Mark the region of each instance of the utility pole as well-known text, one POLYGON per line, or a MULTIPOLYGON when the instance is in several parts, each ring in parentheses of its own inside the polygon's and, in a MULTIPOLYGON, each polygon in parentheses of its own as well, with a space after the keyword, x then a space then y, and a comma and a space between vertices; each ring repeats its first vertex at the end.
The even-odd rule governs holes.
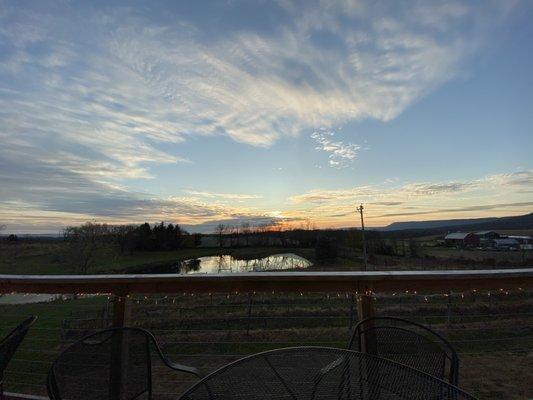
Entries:
POLYGON ((364 268, 365 272, 367 269, 367 258, 366 243, 365 239, 364 222, 363 211, 364 209, 363 204, 359 204, 361 205, 355 209, 360 213, 361 221, 362 242, 363 246, 363 250, 364 268))

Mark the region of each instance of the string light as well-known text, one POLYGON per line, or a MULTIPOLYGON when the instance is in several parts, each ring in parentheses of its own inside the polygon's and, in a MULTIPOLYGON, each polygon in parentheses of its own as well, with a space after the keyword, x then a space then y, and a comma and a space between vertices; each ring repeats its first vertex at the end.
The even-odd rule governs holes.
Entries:
MULTIPOLYGON (((419 294, 416 290, 412 290, 407 289, 399 293, 395 292, 391 293, 381 293, 378 295, 370 289, 367 289, 363 292, 356 291, 334 292, 337 298, 341 298, 343 294, 346 300, 355 295, 356 301, 360 301, 362 294, 371 297, 376 301, 378 297, 385 297, 389 296, 397 298, 399 294, 409 297, 415 298, 419 298, 425 302, 429 302, 432 299, 457 297, 464 300, 469 295, 473 296, 481 292, 477 289, 473 289, 468 291, 427 294, 419 294)), ((118 302, 122 302, 129 299, 137 304, 144 302, 158 305, 165 302, 176 304, 178 294, 170 296, 167 294, 158 297, 143 295, 137 297, 133 294, 119 295, 115 295, 111 293, 97 292, 95 293, 74 293, 71 295, 60 294, 53 300, 58 301, 69 301, 77 298, 100 297, 104 297, 109 301, 114 300, 118 302)), ((526 290, 522 287, 513 289, 503 288, 496 289, 496 292, 492 291, 485 292, 487 297, 491 297, 496 293, 502 295, 508 296, 514 293, 519 294, 526 290)), ((33 295, 36 293, 20 292, 13 291, 8 294, 15 295, 20 295, 25 297, 33 295)), ((237 291, 225 293, 226 299, 230 299, 232 295, 238 296, 244 294, 237 291)), ((184 297, 194 297, 195 293, 182 292, 184 297)), ((332 294, 327 292, 323 294, 328 301, 332 299, 332 294)), ((297 292, 301 296, 310 295, 317 292, 297 292)), ((258 293, 254 291, 246 293, 250 296, 258 293)), ((205 294, 213 297, 213 293, 210 292, 205 294)), ((275 290, 270 292, 275 295, 275 290)))

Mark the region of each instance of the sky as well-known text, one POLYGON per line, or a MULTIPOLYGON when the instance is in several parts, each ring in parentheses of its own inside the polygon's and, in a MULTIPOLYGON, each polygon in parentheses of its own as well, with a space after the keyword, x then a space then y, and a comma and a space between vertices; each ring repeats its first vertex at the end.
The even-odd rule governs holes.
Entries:
POLYGON ((134 1, 0 1, 0 222, 9 232, 44 233, 91 221, 119 224, 163 221, 182 224, 192 231, 208 231, 220 222, 231 225, 276 223, 285 226, 347 227, 360 225, 355 206, 364 203, 367 226, 376 227, 399 221, 508 216, 533 212, 533 24, 533 3, 527 0, 448 1, 292 0, 134 1))

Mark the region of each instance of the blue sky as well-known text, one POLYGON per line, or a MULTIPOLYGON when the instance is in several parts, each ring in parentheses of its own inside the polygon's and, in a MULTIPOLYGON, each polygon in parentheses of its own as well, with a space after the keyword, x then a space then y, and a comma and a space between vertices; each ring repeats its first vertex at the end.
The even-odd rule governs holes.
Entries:
POLYGON ((514 215, 533 211, 533 94, 532 3, 525 1, 446 2, 438 1, 233 1, 160 2, 0 1, 0 224, 16 232, 46 232, 91 220, 112 223, 173 221, 204 232, 220 221, 233 224, 275 222, 292 225, 313 223, 320 227, 356 226, 355 204, 365 202, 370 226, 380 226, 396 221, 514 215))

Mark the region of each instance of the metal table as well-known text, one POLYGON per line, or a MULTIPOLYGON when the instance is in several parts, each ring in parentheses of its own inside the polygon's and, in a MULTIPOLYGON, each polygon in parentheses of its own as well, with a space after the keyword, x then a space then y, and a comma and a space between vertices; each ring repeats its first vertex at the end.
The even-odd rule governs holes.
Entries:
POLYGON ((233 362, 212 373, 187 390, 179 399, 184 400, 275 400, 279 399, 298 400, 362 399, 367 400, 395 399, 412 400, 475 400, 475 398, 455 387, 435 377, 401 364, 364 353, 341 349, 322 347, 293 347, 259 353, 233 362))

